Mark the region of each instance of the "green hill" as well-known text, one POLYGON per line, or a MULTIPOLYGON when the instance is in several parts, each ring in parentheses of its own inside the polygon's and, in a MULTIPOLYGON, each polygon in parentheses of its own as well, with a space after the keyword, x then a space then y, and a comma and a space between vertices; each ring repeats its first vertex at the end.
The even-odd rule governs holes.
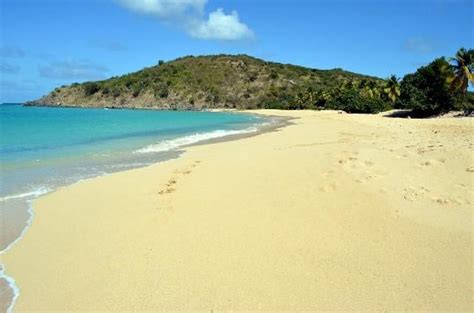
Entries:
POLYGON ((268 62, 245 55, 217 55, 215 56, 184 57, 166 63, 160 61, 158 65, 146 68, 137 72, 96 82, 89 82, 60 87, 40 99, 29 102, 28 105, 135 108, 185 109, 228 108, 296 108, 306 102, 311 106, 319 99, 344 86, 382 86, 385 81, 381 79, 349 72, 340 69, 326 70, 312 69, 293 65, 268 62))

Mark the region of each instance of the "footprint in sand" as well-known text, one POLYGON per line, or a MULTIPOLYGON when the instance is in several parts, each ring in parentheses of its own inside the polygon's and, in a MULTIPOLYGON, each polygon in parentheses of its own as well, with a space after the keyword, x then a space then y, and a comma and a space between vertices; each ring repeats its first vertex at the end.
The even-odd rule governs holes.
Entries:
MULTIPOLYGON (((168 194, 172 193, 176 191, 177 178, 173 177, 171 177, 165 185, 165 188, 164 188, 157 193, 161 195, 168 194)), ((196 167, 202 161, 196 160, 191 164, 189 168, 181 170, 179 169, 174 171, 175 174, 182 175, 187 175, 191 173, 192 172, 192 168, 196 167)))
POLYGON ((166 184, 164 189, 163 189, 158 192, 158 194, 162 195, 164 194, 168 194, 173 192, 176 190, 175 185, 177 184, 177 180, 174 178, 170 178, 166 184))
POLYGON ((437 162, 434 160, 428 160, 424 161, 419 165, 424 166, 430 166, 435 164, 437 162))
POLYGON ((167 194, 169 194, 175 191, 177 189, 170 187, 168 187, 164 189, 159 191, 158 194, 162 195, 167 194))
POLYGON ((192 167, 194 168, 195 167, 203 161, 197 160, 195 160, 191 166, 192 167))
POLYGON ((424 154, 424 153, 433 151, 435 149, 432 149, 424 147, 421 147, 417 149, 417 153, 420 154, 424 154))
POLYGON ((173 173, 180 175, 187 175, 191 173, 193 171, 190 169, 185 169, 181 170, 177 170, 173 173))
POLYGON ((436 197, 434 197, 431 199, 439 204, 444 205, 450 204, 449 203, 451 202, 447 199, 440 198, 436 197))
POLYGON ((446 205, 453 204, 461 204, 461 202, 456 199, 449 198, 437 197, 432 197, 432 200, 437 203, 441 205, 446 205))
POLYGON ((337 188, 337 187, 336 183, 330 183, 330 184, 322 186, 321 188, 320 186, 320 191, 327 193, 330 192, 334 192, 337 188))
POLYGON ((442 164, 446 163, 446 159, 444 158, 440 158, 435 160, 433 159, 432 159, 424 161, 421 163, 420 164, 422 167, 435 165, 438 164, 442 164))
POLYGON ((430 191, 430 190, 423 186, 422 186, 418 188, 413 187, 409 187, 404 189, 404 194, 403 196, 405 200, 410 201, 414 201, 424 194, 430 191))
POLYGON ((351 153, 347 151, 343 151, 343 153, 339 156, 342 157, 339 161, 338 159, 338 164, 342 165, 348 163, 352 162, 352 163, 358 160, 358 152, 352 152, 352 155, 351 155, 347 157, 346 156, 351 153))

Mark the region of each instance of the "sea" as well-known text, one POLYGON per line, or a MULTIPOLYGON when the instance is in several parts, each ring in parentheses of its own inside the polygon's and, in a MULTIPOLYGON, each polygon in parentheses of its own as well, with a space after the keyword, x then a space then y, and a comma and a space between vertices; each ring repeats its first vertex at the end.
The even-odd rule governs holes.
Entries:
MULTIPOLYGON (((207 112, 110 109, 35 107, 5 103, 0 105, 0 254, 11 248, 22 236, 34 220, 34 211, 31 205, 33 199, 51 192, 58 188, 81 180, 129 169, 141 167, 179 157, 186 146, 213 139, 234 135, 256 133, 264 126, 277 122, 271 118, 248 114, 228 112, 207 112)), ((7 281, 16 298, 19 291, 12 278, 7 276, 8 270, 0 266, 0 279, 7 281)))

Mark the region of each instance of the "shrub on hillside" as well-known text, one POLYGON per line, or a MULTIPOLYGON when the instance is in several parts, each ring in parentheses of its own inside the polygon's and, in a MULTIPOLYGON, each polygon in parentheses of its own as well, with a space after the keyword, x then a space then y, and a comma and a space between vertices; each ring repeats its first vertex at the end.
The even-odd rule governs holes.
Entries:
POLYGON ((112 96, 115 98, 119 97, 121 95, 121 91, 118 87, 114 87, 111 91, 112 96))
POLYGON ((140 83, 138 82, 135 83, 130 87, 132 91, 132 95, 133 97, 137 97, 140 93, 142 91, 142 87, 140 83))
POLYGON ((153 87, 155 98, 167 98, 169 94, 168 84, 163 83, 159 83, 153 87))
POLYGON ((84 90, 84 94, 87 96, 93 95, 94 94, 100 90, 100 86, 97 83, 93 82, 85 82, 83 86, 84 90))

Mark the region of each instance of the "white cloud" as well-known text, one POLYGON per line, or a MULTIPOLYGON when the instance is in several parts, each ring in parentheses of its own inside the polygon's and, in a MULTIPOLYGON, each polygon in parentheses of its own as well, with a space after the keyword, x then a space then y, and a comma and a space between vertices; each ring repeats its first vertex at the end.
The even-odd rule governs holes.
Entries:
POLYGON ((228 40, 237 40, 253 38, 254 36, 253 32, 247 25, 240 22, 238 14, 236 11, 232 11, 232 13, 228 15, 224 13, 223 9, 219 9, 210 13, 207 21, 202 21, 194 28, 190 29, 190 35, 196 38, 205 39, 228 40))
POLYGON ((176 17, 174 16, 190 13, 202 13, 207 2, 207 0, 119 0, 124 6, 142 14, 147 14, 163 18, 176 17))
POLYGON ((118 0, 123 6, 137 13, 147 15, 153 16, 161 21, 178 27, 182 29, 192 37, 200 39, 211 40, 237 40, 250 39, 254 37, 253 31, 245 24, 240 21, 238 13, 234 11, 230 14, 225 14, 223 8, 210 13, 208 18, 205 17, 205 8, 208 0, 118 0))

